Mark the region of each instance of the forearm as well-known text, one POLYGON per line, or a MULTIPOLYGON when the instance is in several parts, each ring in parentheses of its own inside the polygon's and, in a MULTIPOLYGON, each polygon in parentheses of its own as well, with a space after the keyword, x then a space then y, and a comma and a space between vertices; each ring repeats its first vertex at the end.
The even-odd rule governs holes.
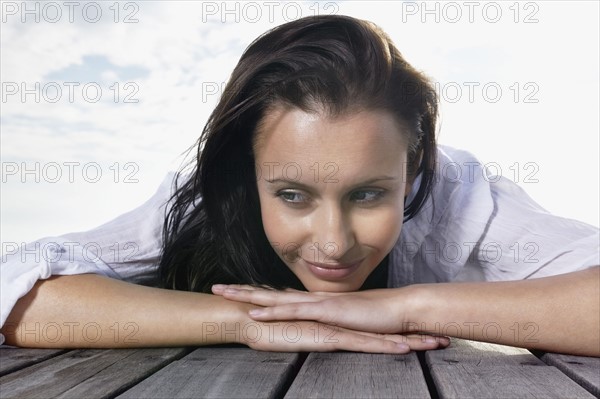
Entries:
POLYGON ((556 352, 595 356, 600 356, 600 266, 584 271, 531 280, 503 282, 428 284, 411 286, 414 304, 405 321, 407 328, 464 338, 556 352))
POLYGON ((61 348, 86 347, 104 348, 199 345, 238 342, 240 325, 251 305, 235 303, 214 295, 159 289, 132 284, 92 274, 53 277, 47 280, 38 281, 32 290, 17 302, 1 331, 6 336, 6 344, 27 347, 61 348))

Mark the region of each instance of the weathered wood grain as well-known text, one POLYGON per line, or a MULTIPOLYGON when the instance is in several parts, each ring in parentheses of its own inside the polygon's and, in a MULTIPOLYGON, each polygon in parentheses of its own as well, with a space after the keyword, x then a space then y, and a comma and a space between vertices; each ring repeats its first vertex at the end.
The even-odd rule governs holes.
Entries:
MULTIPOLYGON (((238 346, 201 347, 190 353, 191 348, 91 350, 51 350, 8 348, 0 348, 0 398, 20 397, 99 398, 115 397, 124 398, 191 397, 224 398, 281 397, 290 398, 347 398, 430 397, 425 377, 415 353, 407 355, 382 355, 345 352, 309 354, 303 365, 304 354, 261 352, 238 346)), ((524 349, 465 340, 454 339, 449 349, 426 352, 424 356, 428 369, 425 373, 437 391, 430 395, 442 398, 585 398, 600 397, 600 358, 545 354, 539 359, 524 349)))
POLYGON ((64 397, 83 398, 100 398, 111 397, 123 391, 154 372, 161 367, 188 352, 186 348, 158 348, 152 349, 74 350, 4 376, 0 378, 1 398, 25 397, 32 398, 64 397))
POLYGON ((453 344, 449 349, 426 352, 426 361, 440 398, 548 398, 592 398, 592 395, 556 368, 545 364, 527 350, 513 347, 453 339, 453 344))
POLYGON ((66 350, 56 349, 38 349, 20 348, 4 347, 0 349, 0 376, 7 374, 20 369, 34 364, 66 352, 66 350))
POLYGON ((297 353, 260 352, 244 347, 204 347, 196 350, 185 357, 170 364, 142 382, 117 397, 120 398, 267 398, 280 397, 285 390, 299 365, 301 355, 297 353))
POLYGON ((597 397, 600 397, 600 358, 568 355, 550 353, 546 353, 540 358, 547 364, 556 367, 591 393, 597 397))
POLYGON ((430 398, 429 393, 423 373, 416 354, 412 353, 404 355, 367 354, 346 352, 334 353, 311 353, 305 362, 286 395, 285 399, 298 398, 430 398))
POLYGON ((511 365, 535 365, 542 366, 546 364, 525 349, 508 346, 452 338, 451 346, 443 350, 427 351, 426 356, 427 364, 443 364, 466 363, 482 365, 496 365, 500 364, 511 365))
POLYGON ((489 365, 481 367, 473 364, 459 364, 455 365, 433 365, 430 370, 440 398, 488 398, 492 399, 503 398, 595 398, 590 393, 572 381, 565 381, 566 376, 554 367, 534 366, 493 366, 489 365))

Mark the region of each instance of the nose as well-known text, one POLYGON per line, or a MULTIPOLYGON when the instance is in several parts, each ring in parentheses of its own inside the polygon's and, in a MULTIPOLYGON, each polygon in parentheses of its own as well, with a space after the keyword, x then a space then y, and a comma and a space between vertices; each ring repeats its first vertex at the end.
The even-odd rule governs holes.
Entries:
POLYGON ((352 226, 351 215, 339 205, 322 205, 318 211, 314 213, 312 227, 312 246, 311 250, 314 251, 315 262, 328 263, 343 262, 348 259, 343 259, 345 254, 355 246, 356 242, 355 232, 352 226))

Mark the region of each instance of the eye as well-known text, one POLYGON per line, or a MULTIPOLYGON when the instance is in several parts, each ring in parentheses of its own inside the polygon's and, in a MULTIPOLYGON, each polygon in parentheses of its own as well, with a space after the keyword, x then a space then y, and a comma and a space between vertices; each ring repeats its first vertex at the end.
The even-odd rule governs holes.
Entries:
POLYGON ((292 204, 301 204, 307 202, 308 200, 305 196, 298 192, 292 191, 281 191, 276 194, 277 197, 281 198, 284 202, 292 204))
POLYGON ((369 203, 374 202, 378 200, 383 197, 385 191, 379 190, 359 190, 361 191, 356 191, 351 194, 350 199, 353 201, 360 203, 369 203))

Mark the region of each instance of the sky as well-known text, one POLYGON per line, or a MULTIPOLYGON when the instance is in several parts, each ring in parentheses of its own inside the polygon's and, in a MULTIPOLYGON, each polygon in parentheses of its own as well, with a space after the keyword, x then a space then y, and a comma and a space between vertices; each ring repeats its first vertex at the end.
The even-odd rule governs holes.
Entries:
POLYGON ((516 182, 549 212, 599 226, 599 3, 595 1, 402 2, 396 1, 250 2, 153 1, 41 2, 1 1, 0 78, 2 85, 0 108, 0 153, 2 165, 0 230, 3 254, 6 245, 90 229, 142 204, 153 194, 168 171, 177 170, 200 133, 240 55, 253 39, 272 27, 299 17, 320 14, 343 14, 373 21, 385 30, 408 61, 435 81, 441 98, 441 113, 438 142, 472 152, 491 170, 516 182))

